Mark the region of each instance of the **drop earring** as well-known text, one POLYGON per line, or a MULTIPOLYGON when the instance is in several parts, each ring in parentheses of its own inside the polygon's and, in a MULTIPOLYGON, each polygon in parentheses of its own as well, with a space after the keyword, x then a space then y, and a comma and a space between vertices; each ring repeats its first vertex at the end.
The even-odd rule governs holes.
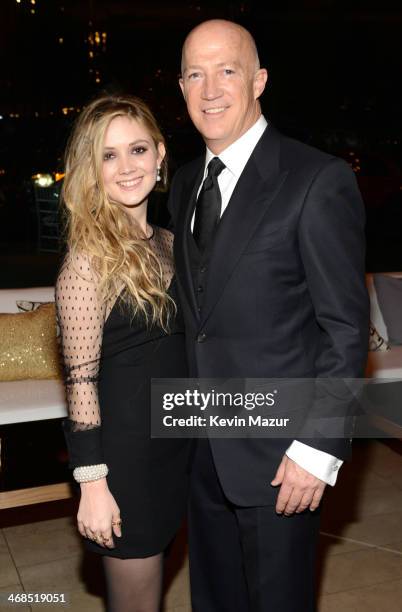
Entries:
POLYGON ((161 181, 161 177, 160 168, 158 165, 157 170, 156 181, 159 182, 161 181))

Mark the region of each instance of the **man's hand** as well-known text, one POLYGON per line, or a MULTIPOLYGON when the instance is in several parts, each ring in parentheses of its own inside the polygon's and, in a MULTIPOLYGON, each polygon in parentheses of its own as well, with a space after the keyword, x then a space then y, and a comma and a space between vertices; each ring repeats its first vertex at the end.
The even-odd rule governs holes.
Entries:
POLYGON ((326 483, 311 474, 285 455, 284 456, 274 478, 271 482, 271 486, 276 486, 281 485, 278 496, 276 506, 276 512, 288 516, 294 513, 299 513, 309 508, 312 512, 318 507, 324 491, 326 483))

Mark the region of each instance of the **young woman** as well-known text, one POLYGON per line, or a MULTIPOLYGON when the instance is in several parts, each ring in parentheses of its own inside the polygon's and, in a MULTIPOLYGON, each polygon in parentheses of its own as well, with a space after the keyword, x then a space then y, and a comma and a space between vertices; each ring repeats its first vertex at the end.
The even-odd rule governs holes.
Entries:
POLYGON ((152 226, 147 221, 148 196, 155 186, 166 185, 167 172, 164 139, 148 107, 138 97, 100 97, 83 110, 72 133, 66 154, 66 175, 62 193, 68 221, 68 251, 57 279, 56 298, 65 366, 69 416, 64 425, 74 478, 80 483, 81 497, 78 514, 78 528, 89 549, 103 555, 110 612, 156 612, 160 605, 163 553, 179 526, 186 504, 189 446, 186 440, 150 439, 150 378, 187 376, 182 322, 175 297, 172 255, 173 236, 166 230, 152 226))

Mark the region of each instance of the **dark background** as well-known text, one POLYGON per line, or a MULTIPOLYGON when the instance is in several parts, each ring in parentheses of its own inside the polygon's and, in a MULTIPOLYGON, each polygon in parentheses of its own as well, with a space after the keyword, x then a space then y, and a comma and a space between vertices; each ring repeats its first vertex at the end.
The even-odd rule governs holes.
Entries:
POLYGON ((168 140, 171 170, 202 151, 202 143, 189 121, 178 85, 181 46, 187 32, 199 22, 209 18, 222 17, 235 20, 250 29, 256 39, 262 65, 268 68, 270 77, 262 102, 264 114, 283 132, 347 159, 355 169, 366 202, 368 247, 367 268, 371 271, 402 270, 402 131, 400 82, 402 57, 401 3, 394 1, 313 0, 229 1, 90 0, 1 0, 0 13, 0 252, 4 286, 18 283, 18 276, 7 274, 11 261, 25 261, 21 284, 53 283, 57 256, 38 253, 36 216, 31 177, 35 172, 51 172, 62 169, 62 155, 67 135, 76 116, 87 100, 101 92, 131 92, 150 102, 168 140), (40 260, 44 277, 37 267, 28 273, 26 263, 40 260))

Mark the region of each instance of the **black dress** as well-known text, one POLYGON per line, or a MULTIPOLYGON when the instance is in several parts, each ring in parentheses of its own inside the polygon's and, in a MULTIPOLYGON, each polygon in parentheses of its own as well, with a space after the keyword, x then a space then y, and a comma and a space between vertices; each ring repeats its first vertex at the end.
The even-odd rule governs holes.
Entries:
MULTIPOLYGON (((147 327, 144 317, 140 315, 133 318, 120 298, 108 309, 99 305, 92 271, 86 258, 78 257, 74 263, 68 255, 59 274, 56 290, 56 298, 62 335, 63 355, 67 370, 69 417, 76 429, 101 428, 102 453, 109 470, 107 478, 109 488, 120 509, 122 521, 122 538, 114 537, 115 549, 104 548, 86 539, 86 547, 98 553, 121 558, 137 558, 151 556, 163 551, 175 535, 185 512, 188 481, 190 441, 182 439, 158 439, 150 437, 150 378, 187 377, 183 325, 179 310, 170 324, 170 334, 165 333, 159 326, 147 327)), ((154 237, 150 243, 163 268, 170 294, 177 304, 172 263, 172 235, 165 230, 154 228, 154 237)))

